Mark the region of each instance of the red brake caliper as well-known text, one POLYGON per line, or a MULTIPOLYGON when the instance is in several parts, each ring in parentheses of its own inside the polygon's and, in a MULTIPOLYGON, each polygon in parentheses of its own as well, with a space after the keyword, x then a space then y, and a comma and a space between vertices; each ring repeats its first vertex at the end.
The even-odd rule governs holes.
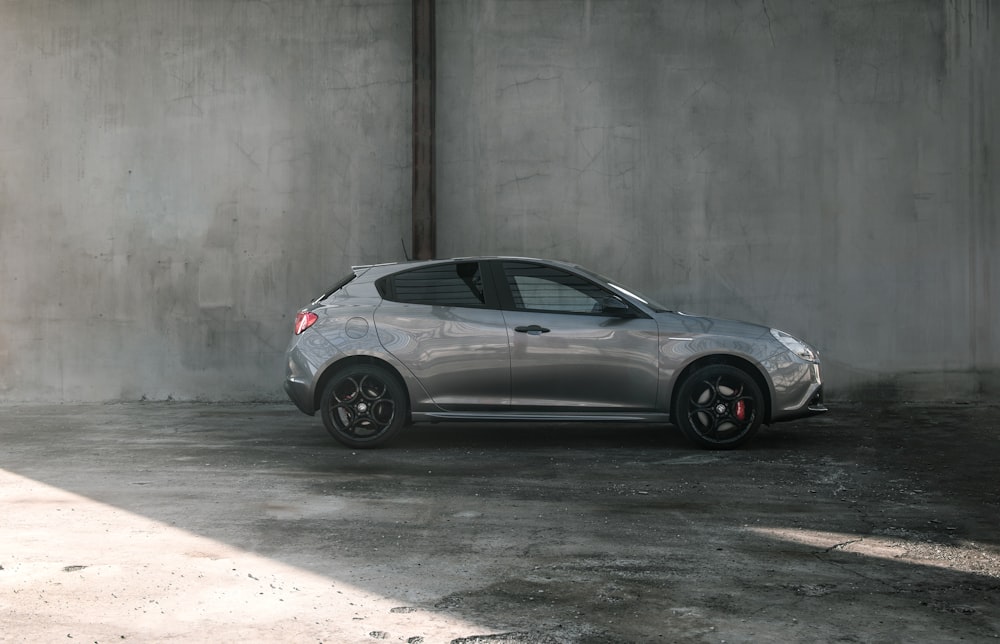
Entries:
POLYGON ((740 421, 744 421, 746 417, 746 404, 744 400, 740 400, 736 402, 734 413, 736 419, 740 421))

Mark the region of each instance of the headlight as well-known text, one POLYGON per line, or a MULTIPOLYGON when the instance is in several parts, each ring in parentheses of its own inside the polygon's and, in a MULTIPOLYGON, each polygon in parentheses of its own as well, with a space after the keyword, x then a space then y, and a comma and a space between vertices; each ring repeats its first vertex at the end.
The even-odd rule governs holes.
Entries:
POLYGON ((793 353, 804 360, 812 362, 818 362, 818 352, 810 346, 791 335, 777 329, 772 328, 771 331, 772 336, 793 353))

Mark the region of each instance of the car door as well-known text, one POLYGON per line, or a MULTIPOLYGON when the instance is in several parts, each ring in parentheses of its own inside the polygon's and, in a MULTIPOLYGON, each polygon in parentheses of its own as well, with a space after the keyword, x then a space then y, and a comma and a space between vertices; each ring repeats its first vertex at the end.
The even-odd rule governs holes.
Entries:
POLYGON ((379 284, 383 299, 374 316, 379 340, 386 349, 410 370, 426 390, 427 396, 413 392, 415 412, 435 405, 450 411, 504 410, 510 403, 509 345, 505 321, 499 307, 491 279, 484 272, 485 265, 475 261, 439 263, 387 276, 379 284))
POLYGON ((553 265, 520 260, 498 260, 498 285, 510 342, 512 410, 527 409, 560 411, 655 410, 658 382, 658 330, 655 320, 587 277, 553 265))

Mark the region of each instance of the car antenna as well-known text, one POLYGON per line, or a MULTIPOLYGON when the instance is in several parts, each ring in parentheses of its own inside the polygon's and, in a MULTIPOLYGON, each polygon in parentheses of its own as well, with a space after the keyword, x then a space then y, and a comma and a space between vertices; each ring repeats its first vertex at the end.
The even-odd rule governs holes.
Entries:
POLYGON ((402 236, 401 239, 401 243, 404 255, 406 261, 411 261, 411 259, 407 252, 405 244, 405 240, 402 236))

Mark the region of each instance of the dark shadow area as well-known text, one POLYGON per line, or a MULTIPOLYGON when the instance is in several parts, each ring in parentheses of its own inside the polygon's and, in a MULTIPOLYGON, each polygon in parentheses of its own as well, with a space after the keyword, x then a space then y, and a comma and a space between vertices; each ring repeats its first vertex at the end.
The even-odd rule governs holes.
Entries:
POLYGON ((343 448, 325 433, 318 418, 305 417, 287 405, 130 404, 4 407, 0 425, 0 468, 199 535, 299 567, 426 611, 458 615, 492 633, 514 633, 501 640, 574 642, 764 640, 829 641, 982 640, 1000 635, 1000 511, 994 467, 999 457, 995 406, 844 406, 825 416, 764 428, 747 449, 718 453, 693 448, 676 429, 636 425, 422 425, 407 429, 387 448, 365 451, 343 448))
POLYGON ((549 424, 523 423, 485 423, 448 423, 415 425, 407 428, 387 449, 439 449, 444 448, 513 449, 547 449, 560 447, 570 449, 608 449, 665 448, 687 450, 696 450, 675 428, 643 424, 555 423, 549 424))

